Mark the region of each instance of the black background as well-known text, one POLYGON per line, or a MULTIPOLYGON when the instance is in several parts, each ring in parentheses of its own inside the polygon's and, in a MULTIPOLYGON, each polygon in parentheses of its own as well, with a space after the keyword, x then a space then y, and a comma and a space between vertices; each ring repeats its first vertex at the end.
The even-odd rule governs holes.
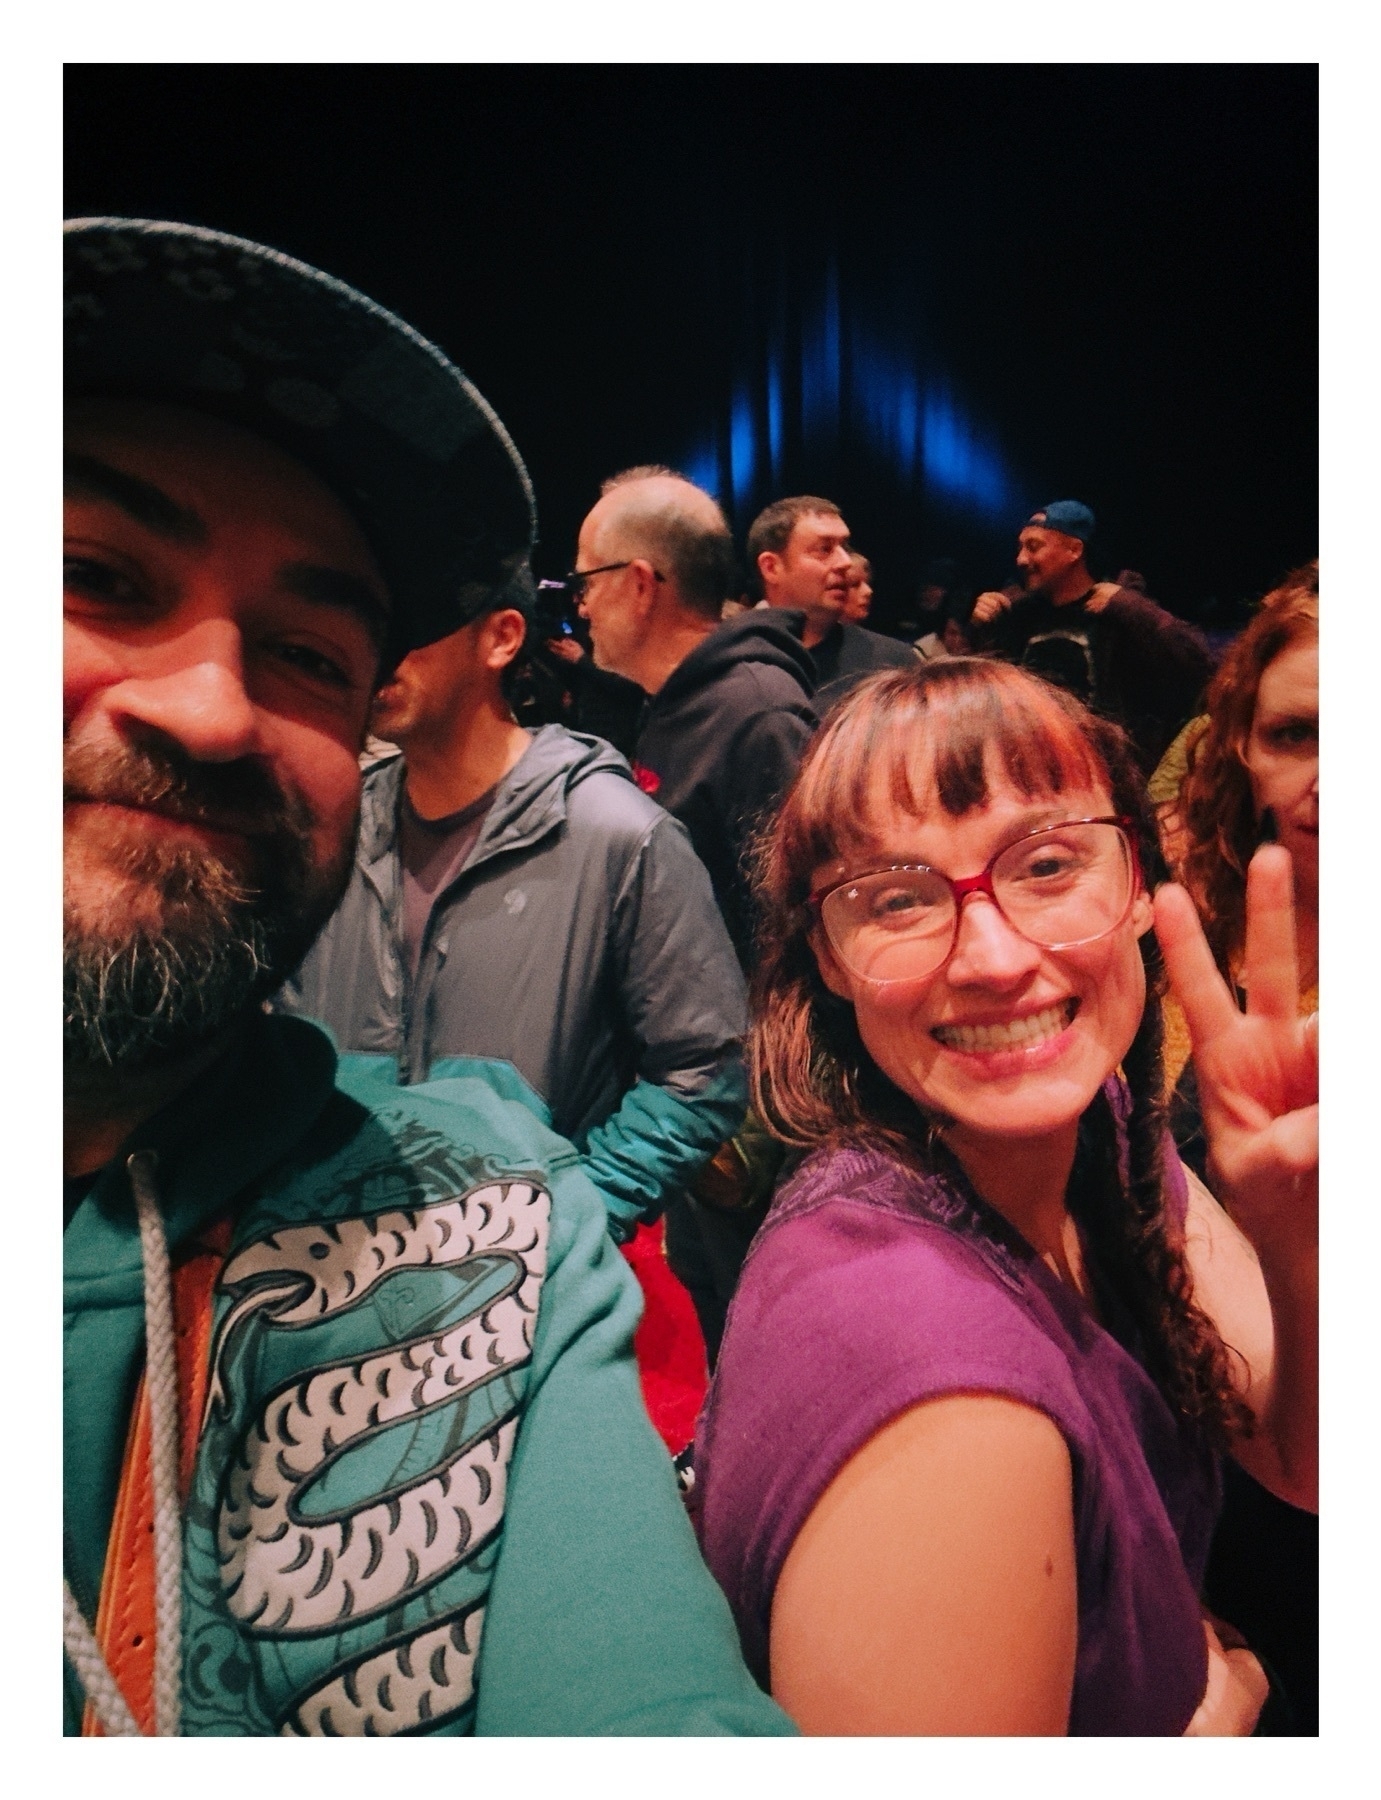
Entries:
POLYGON ((833 261, 846 317, 891 320, 999 445, 1022 502, 1018 517, 974 521, 947 510, 841 428, 828 442, 788 440, 780 485, 757 483, 735 526, 778 491, 823 491, 837 499, 875 566, 883 619, 909 598, 925 556, 960 550, 982 583, 1006 577, 1019 516, 1050 498, 1080 497, 1099 513, 1098 573, 1136 565, 1164 604, 1212 625, 1240 619, 1245 604, 1317 548, 1317 78, 1314 66, 107 66, 68 67, 66 212, 181 218, 271 243, 359 286, 444 346, 499 411, 527 460, 539 498, 541 574, 569 567, 576 528, 605 474, 633 462, 683 459, 692 439, 725 435, 733 380, 753 355, 765 291, 803 306, 833 261))

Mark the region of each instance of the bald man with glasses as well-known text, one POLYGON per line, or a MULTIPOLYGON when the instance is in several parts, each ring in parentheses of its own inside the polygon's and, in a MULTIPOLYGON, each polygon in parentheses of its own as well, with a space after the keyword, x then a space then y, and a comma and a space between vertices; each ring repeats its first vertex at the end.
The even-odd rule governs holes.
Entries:
MULTIPOLYGON (((589 626, 596 666, 637 683, 647 695, 634 744, 634 772, 640 786, 683 823, 706 868, 735 949, 746 973, 754 961, 754 912, 746 864, 750 842, 788 786, 818 720, 811 704, 816 670, 800 638, 807 619, 803 611, 755 610, 721 623, 722 601, 739 590, 732 539, 722 512, 712 497, 669 468, 633 468, 605 482, 600 499, 582 524, 572 576, 589 626)), ((713 1366, 727 1310, 749 1242, 764 1216, 781 1155, 749 1114, 748 1122, 685 1194, 666 1208, 668 1263, 691 1294, 713 1366)))

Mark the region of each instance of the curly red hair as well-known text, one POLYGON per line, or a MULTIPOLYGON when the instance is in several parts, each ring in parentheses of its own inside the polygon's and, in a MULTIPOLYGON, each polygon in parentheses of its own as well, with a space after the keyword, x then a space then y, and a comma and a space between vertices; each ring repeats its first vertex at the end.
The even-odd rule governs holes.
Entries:
POLYGON ((1191 747, 1182 803, 1186 840, 1181 859, 1181 878, 1195 900, 1212 951, 1225 977, 1242 955, 1245 929, 1246 868, 1260 839, 1245 753, 1252 728, 1258 691, 1266 669, 1289 647, 1319 635, 1318 566, 1316 562, 1295 570, 1262 601, 1261 609, 1228 651, 1207 692, 1208 725, 1191 747))

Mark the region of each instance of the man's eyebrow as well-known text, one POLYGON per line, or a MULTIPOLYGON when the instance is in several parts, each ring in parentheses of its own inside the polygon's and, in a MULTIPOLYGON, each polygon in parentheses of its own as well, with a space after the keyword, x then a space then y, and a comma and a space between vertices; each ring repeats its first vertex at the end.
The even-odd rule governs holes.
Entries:
POLYGON ((356 616, 364 623, 376 645, 382 645, 387 634, 390 618, 388 605, 379 592, 364 579, 332 567, 313 563, 300 562, 286 565, 279 571, 279 584, 288 591, 312 604, 343 610, 356 616))
POLYGON ((64 455, 64 491, 84 494, 108 501, 157 535, 181 544, 202 544, 209 538, 208 528, 199 515, 177 503, 156 486, 85 453, 66 451, 64 455))

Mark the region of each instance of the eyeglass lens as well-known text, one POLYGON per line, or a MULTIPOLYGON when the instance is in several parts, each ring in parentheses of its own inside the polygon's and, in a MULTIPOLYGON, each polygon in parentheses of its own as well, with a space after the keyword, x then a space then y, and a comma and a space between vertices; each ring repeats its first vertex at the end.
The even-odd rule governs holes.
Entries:
MULTIPOLYGON (((1122 830, 1114 825, 1080 823, 1052 828, 1007 846, 991 864, 992 892, 1006 920, 1027 939, 1048 949, 1091 941, 1114 929, 1124 917, 1132 896, 1133 868, 1130 848, 1122 830)), ((822 903, 822 921, 836 955, 855 975, 878 982, 915 979, 937 970, 948 958, 957 935, 958 913, 950 881, 934 871, 901 869, 870 874, 833 890, 822 903)))

